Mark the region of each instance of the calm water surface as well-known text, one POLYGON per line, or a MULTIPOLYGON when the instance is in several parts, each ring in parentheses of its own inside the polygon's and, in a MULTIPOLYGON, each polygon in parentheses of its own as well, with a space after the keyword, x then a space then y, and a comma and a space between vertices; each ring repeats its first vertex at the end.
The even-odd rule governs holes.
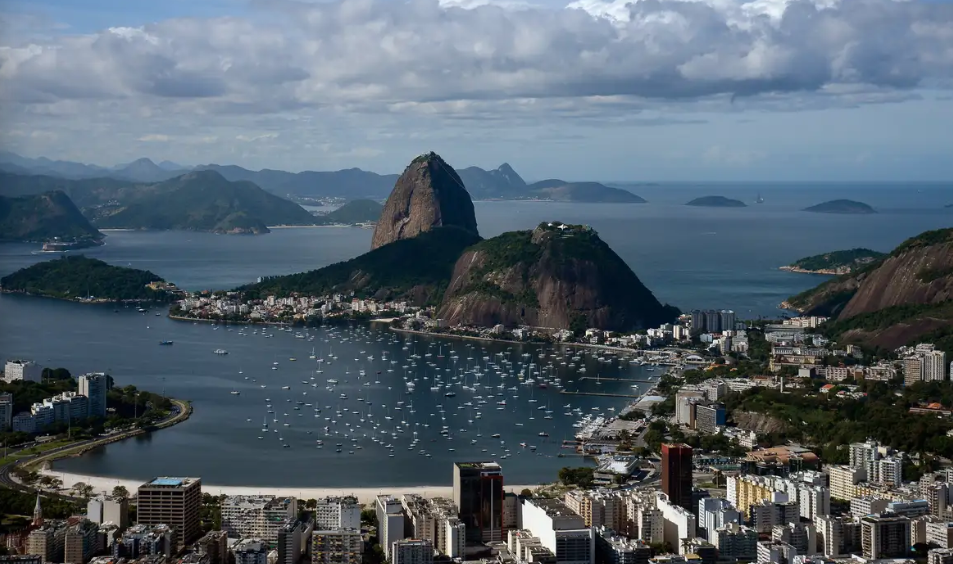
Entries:
MULTIPOLYGON (((274 337, 173 321, 120 308, 90 306, 14 296, 0 296, 0 356, 34 358, 46 365, 67 367, 75 373, 106 369, 119 381, 194 401, 196 414, 186 423, 139 440, 127 441, 57 465, 66 471, 142 479, 164 473, 200 475, 210 483, 240 485, 363 486, 446 484, 452 460, 492 458, 501 461, 510 484, 551 479, 559 467, 580 461, 559 457, 561 440, 572 436, 578 413, 622 407, 626 398, 561 395, 554 387, 520 386, 514 373, 529 370, 528 363, 551 365, 568 389, 633 394, 656 374, 639 367, 584 355, 585 375, 573 369, 561 351, 546 351, 543 360, 537 348, 450 341, 439 342, 364 326, 314 330, 312 342, 276 331, 274 337), (454 385, 455 398, 430 390, 435 376, 454 385), (317 375, 311 349, 319 357, 338 356, 317 375), (485 366, 484 356, 500 364, 500 372, 485 366), (538 447, 535 454, 518 446, 521 441, 538 447), (549 406, 553 419, 545 419, 540 406, 549 406), (176 341, 173 347, 157 346, 165 338, 176 341), (216 347, 229 350, 228 356, 214 356, 216 347), (444 425, 451 434, 447 440, 439 432, 444 425), (409 392, 404 379, 417 380, 409 392), (419 441, 408 450, 416 430, 419 441), (261 432, 266 415, 270 430, 261 432)), ((953 226, 953 214, 940 206, 953 201, 953 190, 945 186, 838 186, 644 186, 631 188, 652 203, 644 205, 581 205, 523 202, 476 202, 478 224, 485 237, 551 220, 591 224, 661 300, 688 309, 699 307, 732 308, 743 317, 778 315, 778 302, 821 281, 823 277, 785 273, 776 267, 815 253, 862 246, 885 251, 923 230, 953 226), (809 214, 796 210, 837 196, 866 201, 881 212, 867 217, 809 214), (767 202, 738 209, 689 208, 681 204, 695 197, 716 193, 752 202, 759 192, 767 202)), ((147 269, 188 289, 231 288, 265 275, 297 272, 352 258, 369 248, 371 231, 351 228, 279 229, 259 238, 180 232, 111 232, 106 245, 86 253, 115 264, 147 269)), ((0 244, 0 276, 49 257, 33 254, 35 245, 0 244)))

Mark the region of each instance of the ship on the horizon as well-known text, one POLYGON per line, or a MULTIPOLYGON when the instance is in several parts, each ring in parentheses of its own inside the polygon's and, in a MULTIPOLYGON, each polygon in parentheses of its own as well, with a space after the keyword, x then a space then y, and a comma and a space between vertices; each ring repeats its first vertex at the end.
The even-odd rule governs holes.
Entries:
POLYGON ((163 340, 165 341, 160 341, 159 344, 161 346, 170 346, 174 344, 174 342, 170 340, 163 340))
POLYGON ((759 204, 764 203, 764 200, 760 193, 759 193, 755 201, 755 203, 759 204))

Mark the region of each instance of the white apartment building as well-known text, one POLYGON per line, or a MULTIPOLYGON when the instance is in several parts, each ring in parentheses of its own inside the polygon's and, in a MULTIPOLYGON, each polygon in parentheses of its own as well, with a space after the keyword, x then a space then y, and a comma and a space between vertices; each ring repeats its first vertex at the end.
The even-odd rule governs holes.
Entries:
POLYGON ((363 538, 360 529, 346 529, 342 528, 330 530, 313 530, 311 540, 311 564, 361 564, 363 556, 364 546, 363 538))
POLYGON ((292 497, 285 498, 268 495, 255 496, 245 495, 227 496, 221 505, 222 519, 222 530, 226 531, 231 537, 261 539, 270 544, 277 543, 279 531, 289 520, 296 520, 298 511, 296 498, 292 497))
POLYGON ((555 554, 557 564, 595 564, 595 540, 594 529, 585 526, 582 517, 569 509, 562 501, 550 499, 525 499, 523 503, 522 516, 524 528, 538 538, 543 547, 555 554))
POLYGON ((729 559, 736 559, 740 561, 750 561, 757 557, 757 546, 759 535, 754 529, 734 523, 720 528, 709 534, 709 542, 718 549, 720 558, 729 559))
POLYGON ((34 362, 25 360, 10 360, 5 363, 3 380, 8 383, 20 380, 40 383, 42 380, 42 367, 34 362))
POLYGON ((921 357, 921 363, 922 379, 925 381, 942 381, 948 378, 946 373, 947 367, 946 352, 935 350, 924 353, 921 357))
POLYGON ((928 518, 925 525, 926 539, 926 543, 945 549, 953 548, 953 523, 945 519, 928 518))
POLYGON ((882 513, 886 510, 890 500, 871 496, 854 497, 850 501, 850 510, 851 516, 858 519, 868 515, 882 513))
POLYGON ((398 499, 390 495, 378 495, 375 501, 375 506, 378 522, 378 533, 379 543, 383 548, 386 559, 390 560, 392 547, 395 542, 406 538, 404 530, 404 516, 402 504, 398 499))
POLYGON ((316 530, 355 529, 361 529, 361 507, 356 497, 352 496, 329 496, 317 500, 317 505, 314 512, 314 525, 316 530))
POLYGON ((704 531, 705 538, 711 542, 711 536, 715 530, 731 524, 743 524, 743 518, 741 513, 734 508, 729 500, 721 498, 712 498, 710 497, 699 500, 698 518, 697 523, 699 531, 704 531))
POLYGON ((109 377, 104 373, 89 373, 80 376, 78 379, 78 393, 87 397, 89 402, 88 411, 88 417, 105 417, 107 410, 107 394, 109 386, 109 377))
POLYGON ((842 500, 849 500, 853 498, 856 485, 866 478, 866 471, 862 468, 852 468, 851 466, 839 465, 837 466, 828 466, 827 471, 829 476, 830 486, 830 497, 842 500))
POLYGON ((674 547, 678 547, 679 554, 684 554, 685 547, 680 541, 685 538, 692 539, 696 534, 696 518, 693 513, 672 503, 664 493, 656 492, 656 507, 661 513, 663 521, 663 536, 664 542, 669 542, 674 547))
POLYGON ((403 539, 394 542, 391 548, 391 564, 433 564, 434 550, 432 541, 425 539, 403 539))

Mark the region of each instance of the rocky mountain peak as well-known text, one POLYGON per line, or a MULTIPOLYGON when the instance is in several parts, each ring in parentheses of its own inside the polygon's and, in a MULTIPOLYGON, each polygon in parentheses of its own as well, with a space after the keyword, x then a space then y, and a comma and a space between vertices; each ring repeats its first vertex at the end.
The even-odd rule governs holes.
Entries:
POLYGON ((372 249, 403 239, 411 238, 436 227, 453 226, 478 235, 473 203, 458 173, 436 153, 430 152, 419 156, 412 161, 398 179, 386 202, 372 239, 372 249))

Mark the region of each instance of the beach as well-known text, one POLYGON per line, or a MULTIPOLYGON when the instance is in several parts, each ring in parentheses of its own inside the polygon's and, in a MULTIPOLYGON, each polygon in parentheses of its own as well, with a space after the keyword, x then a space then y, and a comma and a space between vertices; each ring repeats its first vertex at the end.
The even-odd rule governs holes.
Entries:
MULTIPOLYGON (((272 486, 224 486, 202 483, 202 492, 214 495, 263 495, 292 496, 302 499, 316 499, 329 496, 354 495, 361 504, 372 503, 377 495, 386 494, 397 496, 408 494, 418 494, 428 498, 439 497, 453 498, 453 486, 432 486, 390 487, 386 486, 346 488, 308 487, 304 488, 272 486)), ((43 469, 42 474, 61 479, 63 484, 62 491, 68 491, 75 484, 81 482, 91 485, 95 493, 110 492, 117 486, 123 486, 133 495, 144 480, 83 475, 43 469)), ((540 485, 510 485, 504 487, 505 491, 518 493, 525 489, 535 490, 540 485)))

